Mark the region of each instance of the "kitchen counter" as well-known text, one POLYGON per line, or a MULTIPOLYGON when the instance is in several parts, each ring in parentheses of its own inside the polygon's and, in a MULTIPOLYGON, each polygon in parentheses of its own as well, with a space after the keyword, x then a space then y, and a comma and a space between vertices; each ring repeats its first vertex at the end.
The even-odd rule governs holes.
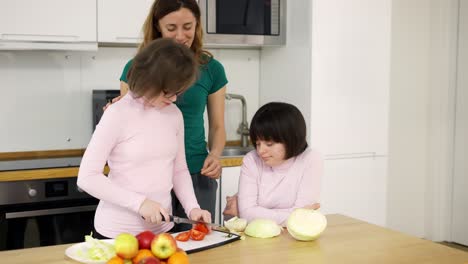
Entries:
MULTIPOLYGON (((191 264, 270 263, 296 263, 300 264, 307 263, 380 263, 438 263, 445 264, 468 263, 468 253, 429 241, 410 236, 348 217, 340 215, 327 215, 329 226, 318 240, 309 242, 296 241, 285 231, 278 237, 270 239, 258 239, 248 237, 244 240, 240 240, 223 246, 195 253, 189 255, 191 264)), ((49 264, 68 263, 76 263, 64 255, 65 249, 71 245, 55 246, 0 252, 0 259, 2 263, 16 264, 31 263, 45 263, 49 264)))
MULTIPOLYGON (((0 171, 0 182, 45 179, 61 178, 76 177, 78 174, 79 167, 68 167, 64 168, 58 168, 36 169, 27 170, 5 171, 0 171)), ((6 160, 35 159, 48 158, 71 157, 78 157, 83 155, 85 149, 75 149, 71 150, 40 151, 20 152, 0 153, 0 160, 6 160)), ((241 166, 242 162, 242 157, 221 157, 221 165, 225 167, 241 166)), ((107 166, 104 170, 105 174, 110 170, 107 166)))

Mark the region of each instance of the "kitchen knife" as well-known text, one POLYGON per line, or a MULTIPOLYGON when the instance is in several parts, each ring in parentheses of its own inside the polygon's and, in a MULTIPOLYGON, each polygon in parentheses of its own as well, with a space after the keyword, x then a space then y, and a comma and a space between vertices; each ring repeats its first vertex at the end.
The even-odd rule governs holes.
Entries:
POLYGON ((179 217, 170 215, 170 222, 173 222, 177 224, 185 223, 186 224, 203 224, 210 227, 214 229, 224 230, 228 230, 226 228, 221 226, 217 224, 204 222, 202 221, 197 221, 186 218, 179 217))
MULTIPOLYGON (((177 224, 185 223, 188 224, 203 224, 210 227, 211 229, 226 232, 230 232, 228 231, 230 230, 225 227, 217 224, 200 221, 191 220, 187 218, 185 218, 169 215, 169 218, 170 216, 169 222, 173 222, 177 224)), ((161 214, 163 221, 166 221, 165 217, 161 214)), ((141 217, 142 219, 146 219, 142 216, 141 217)))

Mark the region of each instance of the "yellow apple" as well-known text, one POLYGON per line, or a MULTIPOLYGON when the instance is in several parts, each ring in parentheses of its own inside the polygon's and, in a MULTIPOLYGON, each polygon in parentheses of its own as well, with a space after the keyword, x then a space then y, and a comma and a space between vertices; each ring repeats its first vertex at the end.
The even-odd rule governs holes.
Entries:
POLYGON ((155 236, 151 243, 151 250, 155 256, 159 258, 160 259, 166 259, 176 252, 177 248, 177 243, 173 236, 167 233, 163 233, 155 236))
POLYGON ((118 256, 124 259, 130 259, 136 256, 138 252, 138 241, 134 235, 127 233, 120 233, 115 239, 114 245, 116 253, 118 256))

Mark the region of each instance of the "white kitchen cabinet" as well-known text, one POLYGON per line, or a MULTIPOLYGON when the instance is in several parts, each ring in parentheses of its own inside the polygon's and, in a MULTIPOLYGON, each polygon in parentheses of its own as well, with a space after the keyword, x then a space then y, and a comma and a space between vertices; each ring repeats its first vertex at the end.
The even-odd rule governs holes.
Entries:
POLYGON ((216 219, 220 219, 220 223, 223 223, 224 219, 223 220, 222 212, 226 205, 226 196, 232 196, 238 192, 238 187, 241 168, 240 165, 236 167, 226 167, 222 169, 222 175, 219 182, 220 182, 218 189, 218 207, 216 219))
POLYGON ((72 0, 44 0, 40 1, 34 0, 2 0, 0 11, 0 41, 17 41, 22 42, 27 41, 50 42, 96 42, 97 38, 96 21, 96 0, 82 0, 78 1, 72 0))
POLYGON ((154 0, 98 0, 98 42, 121 43, 140 43, 142 40, 142 35, 141 30, 144 22, 150 10, 150 8, 154 0))
POLYGON ((321 200, 321 211, 326 214, 337 213, 342 214, 385 227, 386 221, 386 176, 387 158, 383 157, 369 158, 362 158, 330 159, 325 161, 324 174, 322 179, 321 200))
POLYGON ((388 115, 390 80, 391 7, 391 1, 385 1, 363 0, 358 6, 352 1, 334 0, 332 1, 313 1, 312 13, 311 50, 311 112, 310 125, 311 145, 326 155, 331 154, 375 153, 379 155, 387 155, 388 127, 388 115))

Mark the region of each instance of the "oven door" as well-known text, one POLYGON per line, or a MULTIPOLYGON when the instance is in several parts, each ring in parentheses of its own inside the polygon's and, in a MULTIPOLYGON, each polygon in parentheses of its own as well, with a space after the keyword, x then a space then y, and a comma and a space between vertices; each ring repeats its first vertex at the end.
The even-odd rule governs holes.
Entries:
POLYGON ((92 198, 87 198, 85 199, 80 199, 61 201, 51 201, 39 203, 31 203, 3 206, 0 207, 0 250, 5 250, 16 249, 72 243, 80 242, 84 240, 84 236, 90 233, 93 229, 94 214, 99 200, 92 198))

